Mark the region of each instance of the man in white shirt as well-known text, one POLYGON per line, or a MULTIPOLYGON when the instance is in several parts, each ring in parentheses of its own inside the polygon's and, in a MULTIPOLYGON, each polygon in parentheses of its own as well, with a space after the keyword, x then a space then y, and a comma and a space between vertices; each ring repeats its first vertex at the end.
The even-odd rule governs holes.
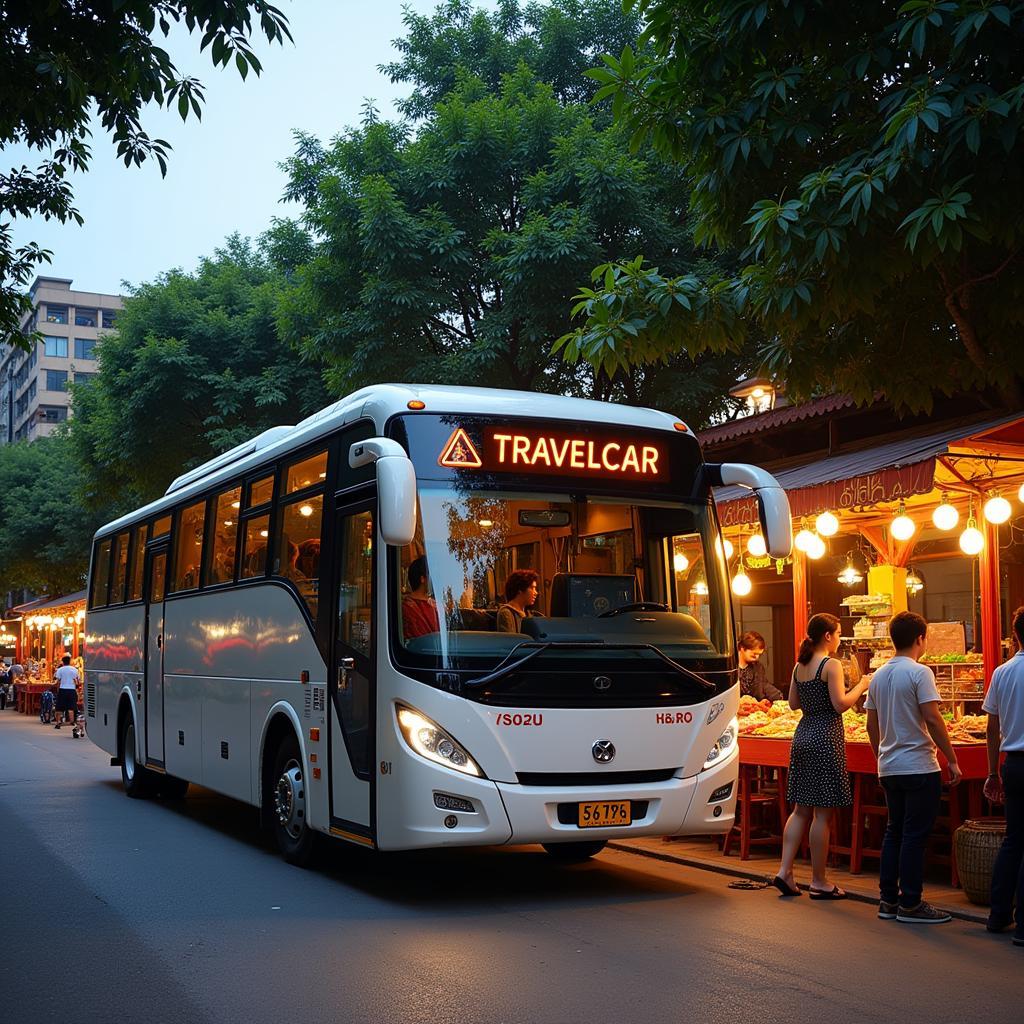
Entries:
POLYGON ((55 678, 58 684, 57 702, 56 706, 57 718, 55 729, 60 729, 65 712, 70 711, 73 725, 77 725, 78 687, 80 676, 77 668, 71 665, 71 658, 68 654, 62 657, 62 664, 55 673, 55 678))
POLYGON ((922 900, 926 840, 938 816, 941 798, 941 774, 935 746, 942 750, 948 764, 951 784, 959 782, 961 772, 941 714, 941 701, 932 671, 918 662, 926 647, 927 623, 921 615, 901 611, 890 620, 889 633, 897 654, 873 674, 865 704, 868 736, 878 761, 878 774, 886 795, 888 820, 881 851, 879 919, 894 919, 906 923, 944 923, 952 917, 922 900))
POLYGON ((1016 925, 1013 943, 1024 947, 1024 607, 1019 607, 1013 615, 1013 632, 1018 650, 1012 659, 995 669, 983 705, 983 710, 988 714, 987 743, 989 774, 983 791, 988 799, 1005 804, 1006 836, 997 856, 993 870, 988 931, 1001 932, 1013 922, 1012 908, 1016 892, 1016 925), (1005 754, 1001 778, 998 769, 1000 750, 1005 754))

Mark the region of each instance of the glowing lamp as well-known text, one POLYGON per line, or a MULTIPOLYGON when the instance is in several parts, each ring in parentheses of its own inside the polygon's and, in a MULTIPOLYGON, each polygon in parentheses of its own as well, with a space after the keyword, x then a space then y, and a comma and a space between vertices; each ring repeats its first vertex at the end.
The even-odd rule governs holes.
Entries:
POLYGON ((824 537, 829 537, 834 535, 838 532, 839 526, 839 520, 833 513, 826 511, 818 516, 815 523, 815 527, 818 534, 824 537))
POLYGON ((813 546, 815 534, 803 526, 794 539, 794 546, 801 552, 807 553, 810 547, 813 546))
POLYGON ((1018 492, 1018 499, 1022 502, 1024 502, 1024 484, 1022 484, 1018 492))
POLYGON ((905 582, 908 593, 912 595, 917 595, 924 587, 924 580, 911 568, 906 578, 905 582))
POLYGON ((959 546, 964 553, 970 556, 975 556, 979 554, 984 547, 984 537, 981 531, 977 529, 976 523, 973 517, 969 518, 967 527, 960 536, 959 541, 959 546))
POLYGON ((983 506, 983 513, 986 520, 991 523, 996 525, 1005 523, 1010 517, 1012 510, 1010 503, 1007 499, 997 494, 989 499, 983 506))
POLYGON ((708 587, 706 582, 702 578, 695 583, 691 589, 691 594, 703 597, 708 595, 708 587))
POLYGON ((493 526, 493 520, 485 518, 478 520, 478 524, 482 529, 487 529, 493 526))
POLYGON ((812 534, 812 539, 810 545, 806 551, 807 557, 813 560, 817 560, 824 556, 826 552, 826 546, 823 540, 817 534, 812 534))
POLYGON ((848 559, 847 564, 837 577, 837 581, 842 585, 851 587, 855 586, 863 581, 863 574, 854 566, 851 555, 848 559))
POLYGON ((751 535, 747 542, 747 550, 751 556, 759 558, 763 557, 767 554, 767 550, 764 538, 759 532, 751 535))
POLYGON ((895 539, 902 541, 907 541, 913 536, 916 531, 916 525, 912 519, 906 515, 905 508, 901 503, 898 514, 890 523, 890 532, 895 539))
POLYGON ((723 539, 723 547, 725 558, 730 559, 734 553, 734 548, 731 542, 727 539, 723 539))
POLYGON ((743 597, 749 595, 752 589, 752 582, 749 576, 746 574, 741 566, 737 574, 733 577, 731 585, 734 593, 738 596, 743 597))
POLYGON ((949 503, 945 494, 942 495, 942 503, 934 510, 932 518, 933 523, 939 530, 946 531, 952 530, 957 524, 959 520, 959 513, 957 509, 949 503))
POLYGON ((311 505, 307 504, 303 504, 298 508, 299 513, 304 517, 309 517, 313 515, 314 509, 311 505))
POLYGON ((674 554, 673 563, 674 571, 678 574, 685 572, 689 565, 689 561, 683 552, 677 552, 674 554))

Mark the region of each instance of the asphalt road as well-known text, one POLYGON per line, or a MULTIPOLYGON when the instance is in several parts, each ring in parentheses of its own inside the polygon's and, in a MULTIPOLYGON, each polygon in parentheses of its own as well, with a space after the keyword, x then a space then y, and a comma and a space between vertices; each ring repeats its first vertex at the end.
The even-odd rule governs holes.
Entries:
POLYGON ((736 891, 724 876, 610 851, 586 865, 563 869, 534 847, 380 856, 340 845, 325 867, 309 872, 285 865, 256 827, 255 811, 199 788, 181 803, 128 801, 108 757, 88 742, 7 710, 0 723, 0 1022, 125 1022, 211 1024, 306 1021, 459 1024, 471 1022, 782 1022, 1019 1023, 1024 951, 974 925, 911 926, 879 921, 867 904, 779 900, 774 890, 736 891))

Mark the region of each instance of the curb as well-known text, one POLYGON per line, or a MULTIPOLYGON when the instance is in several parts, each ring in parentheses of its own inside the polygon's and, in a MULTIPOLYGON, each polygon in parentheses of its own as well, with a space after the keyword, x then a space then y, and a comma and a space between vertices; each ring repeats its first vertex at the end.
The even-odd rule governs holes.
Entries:
MULTIPOLYGON (((610 841, 608 848, 657 860, 681 865, 731 877, 760 881, 770 880, 768 875, 749 868, 734 867, 711 861, 655 850, 621 841, 610 841)), ((984 925, 988 915, 984 910, 965 910, 960 907, 948 906, 936 901, 929 901, 934 906, 947 912, 955 919, 984 925)), ((852 889, 845 885, 849 899, 868 904, 877 905, 878 895, 852 889)), ((809 888, 804 884, 803 889, 809 888)))

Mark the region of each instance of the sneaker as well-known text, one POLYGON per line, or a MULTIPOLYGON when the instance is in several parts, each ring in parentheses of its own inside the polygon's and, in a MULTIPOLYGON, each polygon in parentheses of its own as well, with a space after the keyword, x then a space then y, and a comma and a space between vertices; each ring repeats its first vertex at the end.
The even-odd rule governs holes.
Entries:
POLYGON ((897 920, 906 923, 944 923, 952 920, 951 914, 933 907, 923 900, 917 907, 907 909, 900 906, 897 912, 897 920))
POLYGON ((61 724, 59 723, 58 723, 53 727, 57 730, 59 730, 61 728, 61 724))
POLYGON ((885 920, 889 920, 896 919, 898 915, 898 903, 893 902, 891 903, 881 899, 878 906, 878 918, 885 920))
POLYGON ((1001 933, 1008 929, 1013 923, 1012 917, 990 914, 986 922, 986 931, 993 933, 1001 933))

